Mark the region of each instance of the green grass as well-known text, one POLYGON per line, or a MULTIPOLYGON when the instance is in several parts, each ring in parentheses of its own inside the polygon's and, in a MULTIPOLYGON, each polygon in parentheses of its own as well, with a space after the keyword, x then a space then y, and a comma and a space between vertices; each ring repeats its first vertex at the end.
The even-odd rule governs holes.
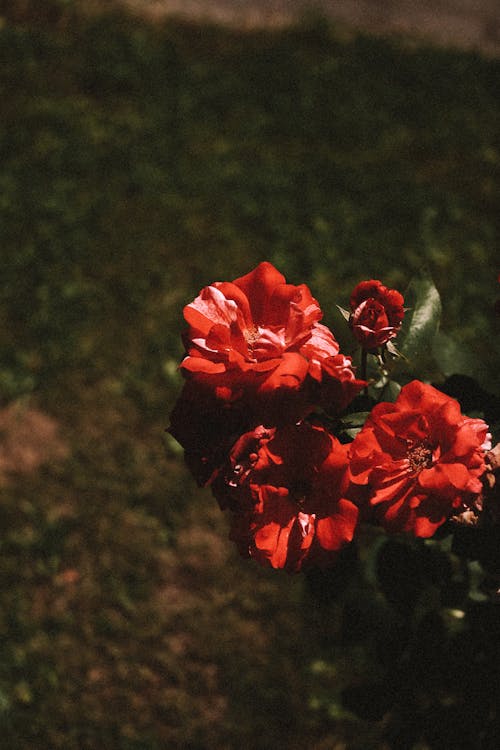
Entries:
MULTIPOLYGON (((305 593, 302 579, 272 574, 239 560, 225 541, 226 527, 208 492, 197 490, 171 446, 165 451, 162 434, 181 383, 175 367, 181 355, 182 308, 206 283, 242 275, 264 258, 275 263, 293 283, 308 282, 340 340, 347 341, 335 304, 346 305, 352 286, 371 276, 404 290, 414 272, 427 265, 443 298, 444 326, 477 361, 481 382, 498 390, 497 318, 500 181, 500 62, 468 53, 409 47, 368 37, 341 37, 323 21, 279 31, 243 34, 214 27, 168 24, 152 27, 120 15, 84 19, 69 15, 65 24, 6 19, 0 30, 1 170, 0 395, 4 404, 18 398, 58 418, 71 455, 34 475, 20 476, 1 487, 0 723, 9 749, 98 749, 330 747, 339 736, 352 748, 376 747, 377 728, 335 708, 346 665, 322 666, 343 623, 337 610, 328 613, 331 634, 305 593), (64 577, 67 570, 79 573, 73 584, 64 577)), ((358 668, 377 675, 376 657, 365 653, 358 668)))

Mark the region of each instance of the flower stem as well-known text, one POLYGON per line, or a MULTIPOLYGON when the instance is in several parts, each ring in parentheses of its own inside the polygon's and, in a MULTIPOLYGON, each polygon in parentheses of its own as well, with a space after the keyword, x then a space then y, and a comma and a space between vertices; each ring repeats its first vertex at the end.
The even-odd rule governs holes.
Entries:
MULTIPOLYGON (((367 358, 368 354, 367 350, 363 348, 361 355, 361 379, 365 381, 367 380, 367 358)), ((364 389, 364 395, 368 397, 368 385, 366 385, 364 389)))

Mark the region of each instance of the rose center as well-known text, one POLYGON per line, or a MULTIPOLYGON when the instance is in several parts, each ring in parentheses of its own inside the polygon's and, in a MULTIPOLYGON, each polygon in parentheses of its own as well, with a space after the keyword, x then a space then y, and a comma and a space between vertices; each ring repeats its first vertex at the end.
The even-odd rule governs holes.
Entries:
POLYGON ((409 467, 411 471, 419 471, 432 465, 433 459, 433 452, 431 447, 428 442, 424 441, 419 443, 408 446, 407 455, 409 463, 409 467))
POLYGON ((247 349, 250 359, 254 361, 259 361, 281 356, 286 347, 285 337, 285 333, 284 329, 280 328, 273 329, 269 328, 262 328, 254 324, 244 329, 243 333, 247 347, 247 349))
POLYGON ((246 328, 244 331, 244 336, 247 343, 250 348, 260 336, 258 326, 254 325, 250 328, 246 328))
POLYGON ((372 329, 386 327, 388 324, 387 316, 384 308, 382 304, 373 298, 369 298, 358 308, 359 312, 357 316, 354 316, 358 318, 357 323, 372 329))
POLYGON ((298 480, 292 483, 290 487, 290 498, 297 506, 300 510, 304 509, 307 499, 311 492, 311 483, 306 479, 298 480))
POLYGON ((260 333, 259 329, 255 324, 250 328, 246 328, 244 331, 244 336, 250 355, 253 356, 254 354, 254 349, 260 337, 260 333))

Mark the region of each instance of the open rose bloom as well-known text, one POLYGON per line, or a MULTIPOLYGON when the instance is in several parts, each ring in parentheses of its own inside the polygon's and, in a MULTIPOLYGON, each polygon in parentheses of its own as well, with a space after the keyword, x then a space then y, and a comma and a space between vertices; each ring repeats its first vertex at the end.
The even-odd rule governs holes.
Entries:
POLYGON ((484 451, 489 447, 487 426, 482 419, 471 419, 461 414, 459 403, 430 386, 416 380, 403 387, 396 403, 381 403, 373 408, 363 427, 350 446, 350 470, 352 482, 366 488, 366 497, 376 521, 390 531, 408 531, 419 537, 429 537, 451 516, 472 507, 482 490, 481 478, 485 471, 484 451))
POLYGON ((239 439, 230 452, 227 463, 212 488, 222 507, 232 510, 231 538, 236 542, 241 554, 255 559, 265 565, 295 571, 306 565, 327 565, 333 561, 339 549, 352 540, 358 517, 358 507, 341 495, 347 487, 347 446, 341 444, 321 426, 302 422, 279 429, 259 427, 239 439))
POLYGON ((306 391, 315 382, 334 380, 338 391, 338 411, 342 409, 365 384, 356 379, 349 358, 339 355, 339 346, 330 330, 320 322, 323 313, 307 286, 287 284, 284 276, 268 262, 263 262, 248 274, 231 282, 217 282, 203 289, 198 297, 183 310, 189 327, 185 335, 187 354, 180 366, 186 377, 212 388, 218 399, 228 402, 245 401, 249 409, 255 412, 257 421, 264 415, 274 419, 285 410, 290 418, 298 417, 310 407, 306 391))

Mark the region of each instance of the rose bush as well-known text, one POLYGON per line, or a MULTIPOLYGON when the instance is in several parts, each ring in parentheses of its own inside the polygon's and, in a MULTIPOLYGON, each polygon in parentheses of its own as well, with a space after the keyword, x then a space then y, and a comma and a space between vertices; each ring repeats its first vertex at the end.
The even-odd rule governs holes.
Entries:
POLYGON ((403 295, 374 279, 357 284, 350 297, 351 312, 343 310, 350 329, 361 346, 362 372, 376 373, 370 382, 356 378, 351 358, 341 353, 333 333, 321 323, 322 311, 306 285, 292 285, 269 263, 263 262, 251 272, 231 282, 217 282, 205 288, 183 311, 188 327, 184 337, 187 352, 180 366, 186 381, 171 416, 170 433, 183 445, 188 466, 200 485, 209 485, 221 508, 231 514, 231 536, 241 553, 265 565, 290 571, 331 564, 360 527, 360 523, 376 525, 391 533, 405 532, 416 537, 430 537, 451 518, 463 524, 500 517, 489 501, 485 515, 482 497, 493 480, 488 428, 484 420, 463 415, 458 402, 423 381, 413 380, 402 388, 392 377, 392 369, 429 347, 428 337, 438 331, 439 294, 427 277, 413 284, 412 308, 403 343, 404 358, 387 344, 400 332, 405 312, 403 295), (381 401, 384 394, 396 402, 381 401), (366 366, 372 356, 371 371, 366 366))
POLYGON ((183 445, 188 466, 200 484, 209 485, 221 509, 229 516, 230 536, 240 554, 268 568, 304 573, 304 633, 317 635, 310 653, 311 638, 304 639, 308 656, 334 645, 334 660, 313 658, 307 677, 312 680, 318 666, 318 705, 346 709, 394 730, 384 734, 384 746, 421 743, 421 726, 431 704, 439 714, 449 707, 454 722, 468 704, 477 717, 474 732, 496 714, 488 692, 498 660, 498 605, 500 590, 500 444, 491 449, 489 429, 481 414, 500 432, 500 401, 462 371, 449 369, 468 360, 458 344, 439 330, 441 299, 426 273, 411 281, 405 294, 410 307, 405 319, 403 296, 374 279, 359 283, 350 297, 350 311, 340 308, 357 343, 362 380, 356 378, 351 358, 340 352, 334 334, 321 323, 321 310, 307 287, 290 285, 274 267, 265 262, 244 277, 207 286, 184 311, 189 327, 185 335, 186 355, 180 366, 187 381, 171 416, 170 433, 183 445), (351 665, 358 662, 360 649, 367 651, 367 680, 351 665), (397 711, 420 719, 403 735, 397 711), (465 692, 458 691, 465 662, 471 665, 465 692), (321 696, 329 684, 334 685, 335 701, 323 704, 321 696), (429 370, 442 390, 414 377, 429 378, 429 370))

